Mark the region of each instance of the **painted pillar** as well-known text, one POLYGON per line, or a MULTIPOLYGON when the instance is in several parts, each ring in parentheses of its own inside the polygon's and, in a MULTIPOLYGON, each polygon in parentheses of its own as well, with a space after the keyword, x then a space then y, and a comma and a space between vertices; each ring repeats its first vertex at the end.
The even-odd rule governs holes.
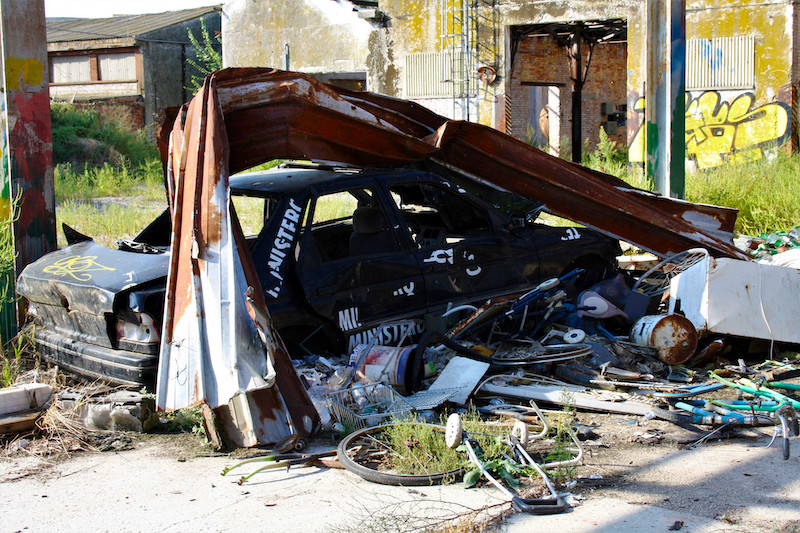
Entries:
POLYGON ((685 190, 685 0, 647 0, 647 67, 645 116, 646 146, 645 173, 654 183, 656 191, 666 196, 683 198, 685 190))
POLYGON ((14 287, 15 276, 23 267, 56 247, 52 138, 48 86, 49 82, 44 5, 43 0, 0 0, 0 40, 3 68, 2 89, 2 184, 0 188, 0 222, 10 229, 8 241, 14 247, 5 246, 1 253, 17 254, 2 261, 2 288, 6 290, 2 303, 2 326, 0 332, 3 341, 9 340, 16 328, 16 311, 14 287), (17 206, 14 214, 12 206, 17 206))

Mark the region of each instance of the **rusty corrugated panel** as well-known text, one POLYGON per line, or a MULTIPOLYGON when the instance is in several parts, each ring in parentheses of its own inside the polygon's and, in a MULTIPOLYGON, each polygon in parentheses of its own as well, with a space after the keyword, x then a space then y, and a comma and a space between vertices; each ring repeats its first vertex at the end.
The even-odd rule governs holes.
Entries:
MULTIPOLYGON (((203 88, 174 123, 168 146, 162 153, 167 155, 167 182, 171 197, 173 232, 157 389, 157 403, 160 408, 173 409, 205 403, 215 408, 229 404, 246 393, 248 400, 233 402, 250 408, 246 418, 247 429, 265 443, 274 442, 291 433, 306 437, 316 429, 318 417, 297 376, 283 345, 267 323, 264 341, 260 338, 256 322, 249 312, 245 295, 249 286, 259 287, 250 255, 238 251, 246 248, 237 220, 230 209, 227 163, 229 149, 214 79, 208 78, 203 88)), ((260 287, 253 304, 265 308, 260 287)))
POLYGON ((712 206, 701 206, 664 197, 632 187, 613 177, 553 157, 488 127, 462 122, 450 121, 415 104, 373 94, 348 91, 323 84, 303 74, 261 69, 229 69, 216 74, 231 145, 230 169, 235 172, 273 158, 305 158, 331 160, 361 165, 388 166, 430 158, 474 177, 542 202, 554 213, 597 228, 662 256, 694 247, 706 247, 715 256, 748 257, 720 236, 732 233, 736 210, 712 206))

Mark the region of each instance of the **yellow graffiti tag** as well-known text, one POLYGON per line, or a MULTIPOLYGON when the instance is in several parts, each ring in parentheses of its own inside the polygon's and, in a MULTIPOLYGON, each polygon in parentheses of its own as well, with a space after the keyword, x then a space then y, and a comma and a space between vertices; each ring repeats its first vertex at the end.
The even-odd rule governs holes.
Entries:
POLYGON ((687 155, 694 158, 699 168, 710 168, 722 165, 726 161, 739 162, 763 158, 763 144, 778 141, 785 136, 788 125, 788 113, 785 107, 779 103, 772 103, 753 108, 755 99, 752 93, 741 94, 731 102, 724 102, 716 91, 709 91, 688 103, 686 114, 686 139, 687 155))
POLYGON ((50 274, 57 276, 70 276, 79 281, 88 281, 92 279, 92 275, 88 272, 105 271, 115 271, 115 268, 107 267, 95 262, 96 256, 76 256, 62 259, 44 268, 44 272, 50 274))
MULTIPOLYGON (((761 159, 764 155, 764 149, 771 144, 778 145, 786 141, 789 122, 789 113, 785 104, 776 102, 754 107, 755 97, 751 92, 740 94, 731 101, 724 101, 718 91, 708 91, 689 101, 688 94, 685 118, 686 155, 696 162, 698 168, 705 169, 716 167, 728 162, 736 163, 761 159)), ((644 162, 644 128, 640 127, 634 136, 629 149, 631 162, 644 162)), ((640 112, 644 111, 643 99, 638 100, 635 109, 640 112)))
POLYGON ((34 58, 29 58, 25 59, 13 56, 5 57, 5 68, 6 78, 9 89, 20 89, 20 81, 28 85, 42 85, 43 67, 41 62, 34 58))

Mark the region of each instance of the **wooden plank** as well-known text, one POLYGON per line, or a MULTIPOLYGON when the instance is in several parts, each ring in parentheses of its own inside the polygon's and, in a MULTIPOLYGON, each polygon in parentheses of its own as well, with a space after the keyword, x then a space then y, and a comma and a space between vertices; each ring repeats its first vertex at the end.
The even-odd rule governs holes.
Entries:
POLYGON ((0 416, 0 434, 9 434, 18 433, 34 429, 36 421, 45 411, 39 410, 35 410, 24 413, 17 413, 13 415, 0 416))

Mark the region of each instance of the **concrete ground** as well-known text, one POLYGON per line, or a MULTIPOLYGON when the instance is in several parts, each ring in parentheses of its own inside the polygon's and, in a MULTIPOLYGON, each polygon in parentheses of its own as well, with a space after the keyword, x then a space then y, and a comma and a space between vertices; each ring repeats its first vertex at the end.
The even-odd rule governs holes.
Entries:
MULTIPOLYGON (((508 508, 501 493, 492 486, 465 490, 460 485, 424 487, 392 487, 369 483, 345 470, 304 467, 259 473, 242 487, 236 483, 239 475, 220 476, 221 470, 237 461, 232 456, 203 454, 193 437, 184 434, 133 437, 133 450, 80 454, 54 462, 18 454, 0 459, 0 532, 71 531, 278 531, 285 532, 346 531, 407 531, 460 515, 472 521, 467 511, 493 505, 484 517, 508 508)), ((785 462, 778 447, 765 448, 770 438, 751 433, 751 437, 709 442, 692 450, 680 448, 667 437, 669 430, 663 423, 645 422, 628 417, 608 417, 596 430, 602 437, 588 448, 585 464, 576 470, 579 482, 572 490, 574 506, 568 513, 548 516, 513 515, 495 528, 506 532, 539 531, 580 532, 596 531, 785 532, 800 530, 800 440, 793 438, 794 454, 785 462)), ((317 449, 330 449, 332 441, 313 442, 317 449)))

